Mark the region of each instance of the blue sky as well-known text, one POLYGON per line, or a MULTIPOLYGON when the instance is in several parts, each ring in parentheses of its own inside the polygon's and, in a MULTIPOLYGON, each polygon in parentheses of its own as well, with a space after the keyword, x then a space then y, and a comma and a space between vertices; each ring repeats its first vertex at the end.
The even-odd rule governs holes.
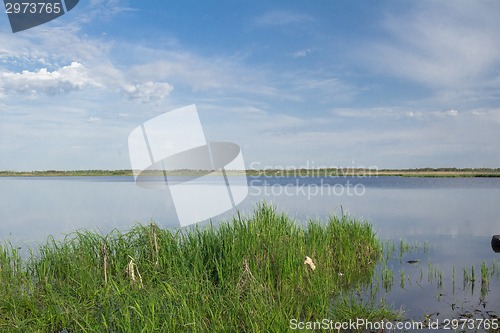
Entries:
POLYGON ((455 1, 371 2, 363 1, 161 1, 82 0, 73 10, 52 22, 15 34, 11 32, 6 14, 0 15, 0 170, 130 169, 127 139, 133 129, 148 119, 182 106, 196 104, 208 140, 234 142, 240 145, 247 167, 347 167, 374 166, 380 168, 452 167, 500 167, 500 1, 459 2, 455 1))

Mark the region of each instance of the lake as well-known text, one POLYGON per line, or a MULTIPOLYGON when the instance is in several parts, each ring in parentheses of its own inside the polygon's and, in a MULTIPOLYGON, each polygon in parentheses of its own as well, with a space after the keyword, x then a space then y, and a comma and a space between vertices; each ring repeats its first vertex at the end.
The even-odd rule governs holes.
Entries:
MULTIPOLYGON (((248 197, 237 207, 245 214, 250 214, 257 203, 266 200, 300 221, 326 218, 330 214, 347 214, 370 222, 382 240, 394 240, 397 246, 394 251, 378 270, 380 278, 376 279, 360 293, 362 298, 370 295, 377 301, 381 300, 397 309, 403 308, 407 318, 421 320, 426 316, 441 320, 471 316, 475 318, 494 318, 500 314, 500 280, 498 270, 500 254, 493 251, 490 244, 492 235, 500 233, 500 178, 422 178, 400 177, 298 177, 263 176, 257 177, 231 176, 231 183, 248 187, 248 197), (491 277, 486 282, 481 282, 481 265, 491 277), (474 266, 475 279, 470 278, 474 266)), ((133 177, 0 177, 0 209, 1 215, 0 238, 9 241, 24 250, 46 240, 49 235, 62 240, 64 235, 83 228, 107 233, 115 228, 125 231, 138 223, 147 224, 152 220, 164 228, 179 228, 176 212, 169 192, 161 189, 145 189, 135 185, 133 177)), ((213 220, 227 219, 236 212, 230 210, 213 220)), ((206 176, 202 181, 210 183, 206 176)))

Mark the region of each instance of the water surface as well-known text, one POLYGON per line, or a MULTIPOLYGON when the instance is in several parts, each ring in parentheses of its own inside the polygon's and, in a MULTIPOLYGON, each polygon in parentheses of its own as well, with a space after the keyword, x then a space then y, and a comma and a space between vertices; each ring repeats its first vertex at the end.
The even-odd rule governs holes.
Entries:
MULTIPOLYGON (((332 214, 348 214, 368 221, 382 240, 402 241, 413 246, 413 251, 401 254, 397 250, 383 268, 379 267, 380 274, 387 268, 394 272, 392 284, 377 284, 376 280, 371 287, 373 295, 398 309, 402 306, 408 318, 419 320, 430 314, 432 318, 454 318, 465 315, 488 318, 500 314, 500 279, 493 275, 487 285, 481 283, 480 274, 483 261, 492 270, 500 255, 492 251, 490 244, 492 234, 500 234, 500 178, 488 178, 332 177, 250 177, 234 176, 234 180, 242 186, 249 185, 249 196, 238 208, 244 213, 250 213, 258 202, 265 200, 272 203, 300 221, 319 218, 323 219, 332 214), (464 278, 464 269, 475 267, 476 280, 474 284, 464 278), (407 260, 419 260, 410 265, 407 260)), ((0 237, 24 248, 45 241, 49 234, 60 240, 64 235, 83 228, 107 233, 115 228, 125 231, 138 223, 146 224, 153 220, 162 227, 171 228, 179 227, 174 207, 169 192, 161 189, 146 189, 136 186, 132 177, 0 177, 0 237)), ((213 220, 228 219, 235 211, 229 211, 213 220)))

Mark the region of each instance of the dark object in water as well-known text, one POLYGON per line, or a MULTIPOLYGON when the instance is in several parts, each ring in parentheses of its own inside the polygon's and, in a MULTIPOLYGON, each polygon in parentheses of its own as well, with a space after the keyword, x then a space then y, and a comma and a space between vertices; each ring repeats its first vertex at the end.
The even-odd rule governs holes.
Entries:
POLYGON ((494 252, 499 253, 500 253, 500 235, 495 235, 492 237, 491 244, 492 248, 494 252))
POLYGON ((414 260, 408 260, 407 263, 411 264, 415 264, 420 262, 420 260, 418 259, 414 260))

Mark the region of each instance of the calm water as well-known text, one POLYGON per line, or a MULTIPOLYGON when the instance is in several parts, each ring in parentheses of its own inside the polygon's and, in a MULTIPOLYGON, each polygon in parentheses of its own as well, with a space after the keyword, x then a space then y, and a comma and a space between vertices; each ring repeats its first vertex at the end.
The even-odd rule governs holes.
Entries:
MULTIPOLYGON (((500 178, 455 178, 349 177, 327 178, 256 177, 252 178, 234 177, 237 183, 249 186, 249 195, 239 207, 242 212, 250 213, 255 204, 265 199, 299 220, 314 218, 324 218, 330 214, 346 213, 370 222, 382 240, 403 240, 413 246, 413 250, 402 255, 397 248, 386 267, 394 272, 392 283, 373 282, 372 292, 378 300, 382 299, 396 308, 402 307, 409 318, 420 320, 427 314, 442 320, 470 314, 478 318, 489 318, 500 314, 500 278, 494 274, 488 284, 481 284, 480 272, 483 261, 491 270, 498 266, 500 254, 492 251, 490 244, 492 234, 500 234, 500 178), (476 282, 464 281, 464 269, 475 268, 476 282), (410 265, 408 260, 421 261, 410 265)), ((137 223, 147 224, 152 219, 161 226, 170 228, 179 227, 170 192, 159 189, 144 189, 135 185, 132 177, 45 177, 41 178, 0 178, 0 239, 6 239, 24 248, 44 241, 50 234, 61 240, 65 234, 81 228, 99 230, 106 233, 115 228, 125 230, 137 223)), ((227 218, 235 212, 229 212, 215 219, 227 218)), ((378 267, 381 273, 384 267, 378 267)))

